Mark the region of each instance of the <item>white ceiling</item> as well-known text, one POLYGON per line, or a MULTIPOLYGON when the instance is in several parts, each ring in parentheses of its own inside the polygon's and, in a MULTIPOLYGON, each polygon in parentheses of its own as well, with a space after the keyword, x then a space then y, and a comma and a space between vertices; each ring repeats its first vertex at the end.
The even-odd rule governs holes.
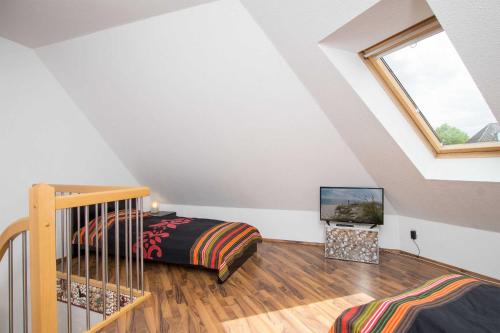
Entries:
POLYGON ((11 40, 29 47, 37 47, 88 34, 101 30, 173 11, 209 2, 214 0, 0 0, 0 36, 11 40))
MULTIPOLYGON (((332 64, 317 43, 378 2, 374 0, 357 1, 329 0, 240 0, 224 0, 153 18, 41 48, 36 51, 51 71, 139 181, 152 187, 172 203, 284 209, 317 209, 318 185, 377 185, 385 187, 389 199, 397 212, 402 215, 489 230, 500 231, 499 183, 426 180, 342 75, 332 64)), ((496 19, 500 2, 483 0, 480 5, 458 5, 454 2, 429 0, 430 5, 448 33, 486 99, 498 117, 499 70, 498 46, 499 26, 496 19), (473 57, 479 49, 481 56, 473 57)), ((382 0, 408 3, 409 8, 423 0, 382 0)), ((387 13, 386 21, 398 13, 387 13)))
POLYGON ((151 187, 167 201, 178 204, 304 210, 317 210, 319 206, 319 186, 324 185, 346 185, 371 186, 375 184, 293 72, 239 2, 232 0, 224 0, 153 18, 37 49, 37 53, 106 140, 140 182, 151 187))

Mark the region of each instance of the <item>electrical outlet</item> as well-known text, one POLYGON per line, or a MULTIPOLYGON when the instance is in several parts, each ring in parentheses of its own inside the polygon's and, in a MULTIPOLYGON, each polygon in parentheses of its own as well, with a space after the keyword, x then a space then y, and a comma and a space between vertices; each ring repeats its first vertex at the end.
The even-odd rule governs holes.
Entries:
POLYGON ((416 240, 417 238, 417 234, 416 230, 411 230, 410 232, 410 236, 412 240, 416 240))

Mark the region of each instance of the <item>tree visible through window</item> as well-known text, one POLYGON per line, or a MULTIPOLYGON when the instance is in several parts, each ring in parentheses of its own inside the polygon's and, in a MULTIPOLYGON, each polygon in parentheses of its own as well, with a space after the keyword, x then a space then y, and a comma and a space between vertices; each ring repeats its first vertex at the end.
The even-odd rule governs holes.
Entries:
POLYGON ((468 134, 462 130, 456 127, 451 126, 446 123, 436 128, 436 133, 441 142, 446 145, 466 143, 470 139, 468 134))

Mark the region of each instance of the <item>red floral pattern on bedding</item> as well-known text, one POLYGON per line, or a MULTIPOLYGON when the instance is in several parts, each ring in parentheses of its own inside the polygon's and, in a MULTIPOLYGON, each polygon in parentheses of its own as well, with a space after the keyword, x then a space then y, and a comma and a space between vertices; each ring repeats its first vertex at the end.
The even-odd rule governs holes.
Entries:
MULTIPOLYGON (((177 225, 190 223, 193 219, 180 217, 182 218, 178 218, 169 220, 162 220, 158 223, 152 224, 147 227, 150 230, 144 230, 143 235, 143 253, 145 259, 161 258, 163 255, 160 245, 164 239, 168 238, 175 229, 177 229, 177 225)), ((137 247, 140 246, 140 240, 133 245, 133 253, 137 253, 137 247)))

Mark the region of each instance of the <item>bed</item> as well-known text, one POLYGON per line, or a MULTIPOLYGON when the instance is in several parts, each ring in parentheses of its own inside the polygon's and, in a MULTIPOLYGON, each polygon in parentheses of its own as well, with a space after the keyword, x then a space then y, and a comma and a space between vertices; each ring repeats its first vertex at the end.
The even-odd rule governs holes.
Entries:
POLYGON ((330 333, 380 332, 409 332, 414 333, 451 332, 455 333, 488 332, 500 332, 500 287, 466 276, 453 274, 443 276, 429 281, 419 287, 393 297, 373 301, 369 303, 347 309, 338 317, 331 328, 330 333))
MULTIPOLYGON (((143 252, 145 260, 157 261, 170 264, 186 265, 200 267, 216 271, 218 283, 222 283, 248 259, 257 251, 257 243, 262 241, 259 231, 254 227, 245 223, 223 221, 210 219, 183 217, 155 217, 144 211, 143 252)), ((103 230, 100 216, 89 221, 89 245, 94 252, 102 243, 101 239, 103 230)), ((108 255, 115 254, 115 212, 109 212, 107 215, 108 255)), ((125 252, 125 210, 120 209, 119 214, 119 252, 122 257, 125 252)), ((135 256, 140 245, 139 237, 136 237, 136 228, 133 224, 132 231, 132 252, 135 256)), ((85 228, 83 223, 81 228, 75 232, 72 243, 77 245, 79 237, 82 245, 85 239, 85 228)), ((130 213, 134 222, 136 213, 133 209, 130 213)))

